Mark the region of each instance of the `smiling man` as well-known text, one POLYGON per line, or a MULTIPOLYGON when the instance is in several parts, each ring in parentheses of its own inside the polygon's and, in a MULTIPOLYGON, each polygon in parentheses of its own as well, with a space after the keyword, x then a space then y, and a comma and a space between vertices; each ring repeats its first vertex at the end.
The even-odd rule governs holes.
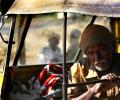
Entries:
POLYGON ((76 83, 90 81, 98 79, 103 80, 109 80, 108 82, 92 84, 93 85, 82 86, 72 89, 73 96, 72 100, 100 100, 120 100, 120 92, 119 94, 120 86, 120 81, 119 83, 120 77, 119 78, 120 68, 120 55, 114 52, 115 49, 114 46, 115 43, 113 35, 106 27, 99 25, 90 25, 86 27, 81 36, 80 41, 80 45, 81 50, 86 56, 83 60, 78 63, 75 63, 71 68, 71 78, 72 83, 76 83))

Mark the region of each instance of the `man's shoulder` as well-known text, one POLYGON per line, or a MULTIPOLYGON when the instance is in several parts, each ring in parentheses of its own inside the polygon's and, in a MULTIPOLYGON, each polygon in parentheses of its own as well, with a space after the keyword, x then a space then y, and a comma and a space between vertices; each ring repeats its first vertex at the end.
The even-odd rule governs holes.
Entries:
POLYGON ((46 46, 47 47, 43 47, 41 51, 45 51, 43 52, 48 51, 50 50, 50 47, 46 46))

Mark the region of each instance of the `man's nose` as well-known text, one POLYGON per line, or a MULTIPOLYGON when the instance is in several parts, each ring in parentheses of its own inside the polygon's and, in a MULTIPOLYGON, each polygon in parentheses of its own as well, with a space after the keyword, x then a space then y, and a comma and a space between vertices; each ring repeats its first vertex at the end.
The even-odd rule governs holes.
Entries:
POLYGON ((102 56, 100 52, 98 51, 96 51, 95 58, 96 62, 97 61, 102 59, 102 56))

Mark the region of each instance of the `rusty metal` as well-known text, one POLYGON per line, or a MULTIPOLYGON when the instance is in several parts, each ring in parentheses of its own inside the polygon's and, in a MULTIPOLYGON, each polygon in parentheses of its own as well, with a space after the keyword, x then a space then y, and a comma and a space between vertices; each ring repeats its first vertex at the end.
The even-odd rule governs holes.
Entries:
POLYGON ((20 44, 19 46, 16 54, 15 57, 13 64, 13 66, 17 65, 17 63, 21 54, 24 44, 24 43, 27 33, 28 30, 32 20, 32 15, 28 15, 25 25, 24 29, 22 33, 20 44))
POLYGON ((111 82, 109 81, 119 83, 120 82, 120 78, 115 79, 117 80, 106 80, 108 79, 101 80, 97 80, 86 82, 74 84, 68 84, 68 87, 77 87, 75 86, 79 87, 80 86, 93 84, 100 83, 102 83, 111 82))
POLYGON ((4 70, 5 70, 3 82, 2 85, 3 83, 1 91, 1 98, 4 98, 6 100, 6 99, 8 96, 8 89, 9 85, 8 87, 9 81, 9 76, 7 72, 7 68, 9 67, 10 59, 11 52, 13 39, 14 35, 14 31, 16 20, 16 15, 13 15, 13 18, 11 22, 11 26, 10 30, 9 39, 7 51, 6 60, 5 66, 4 70))
POLYGON ((66 40, 67 26, 67 12, 65 12, 64 15, 64 24, 63 29, 64 27, 63 41, 63 81, 62 85, 63 91, 63 100, 67 100, 67 83, 68 85, 67 80, 68 82, 67 75, 68 75, 67 72, 66 59, 66 40))
POLYGON ((9 66, 11 53, 12 46, 13 42, 14 32, 16 20, 16 15, 13 15, 13 18, 11 23, 11 27, 10 31, 8 44, 7 53, 6 62, 5 66, 9 66))
POLYGON ((72 84, 68 84, 68 87, 77 87, 85 85, 95 84, 98 83, 109 82, 109 80, 94 80, 96 81, 83 82, 84 83, 72 84))

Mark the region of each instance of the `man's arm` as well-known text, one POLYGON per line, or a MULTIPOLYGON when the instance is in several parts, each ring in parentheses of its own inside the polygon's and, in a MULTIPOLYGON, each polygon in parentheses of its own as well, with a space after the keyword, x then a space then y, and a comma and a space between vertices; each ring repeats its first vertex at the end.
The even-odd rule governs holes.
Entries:
POLYGON ((120 77, 115 75, 116 74, 111 73, 106 75, 105 75, 101 77, 101 80, 105 80, 103 79, 108 80, 109 80, 109 82, 99 83, 96 84, 92 87, 86 92, 81 95, 78 97, 71 99, 72 100, 89 100, 93 97, 94 97, 95 94, 106 91, 118 85, 118 80, 119 82, 120 80, 119 81, 120 78, 120 77))
POLYGON ((92 88, 91 88, 86 92, 81 95, 81 96, 71 99, 72 100, 90 100, 95 94, 92 88))

